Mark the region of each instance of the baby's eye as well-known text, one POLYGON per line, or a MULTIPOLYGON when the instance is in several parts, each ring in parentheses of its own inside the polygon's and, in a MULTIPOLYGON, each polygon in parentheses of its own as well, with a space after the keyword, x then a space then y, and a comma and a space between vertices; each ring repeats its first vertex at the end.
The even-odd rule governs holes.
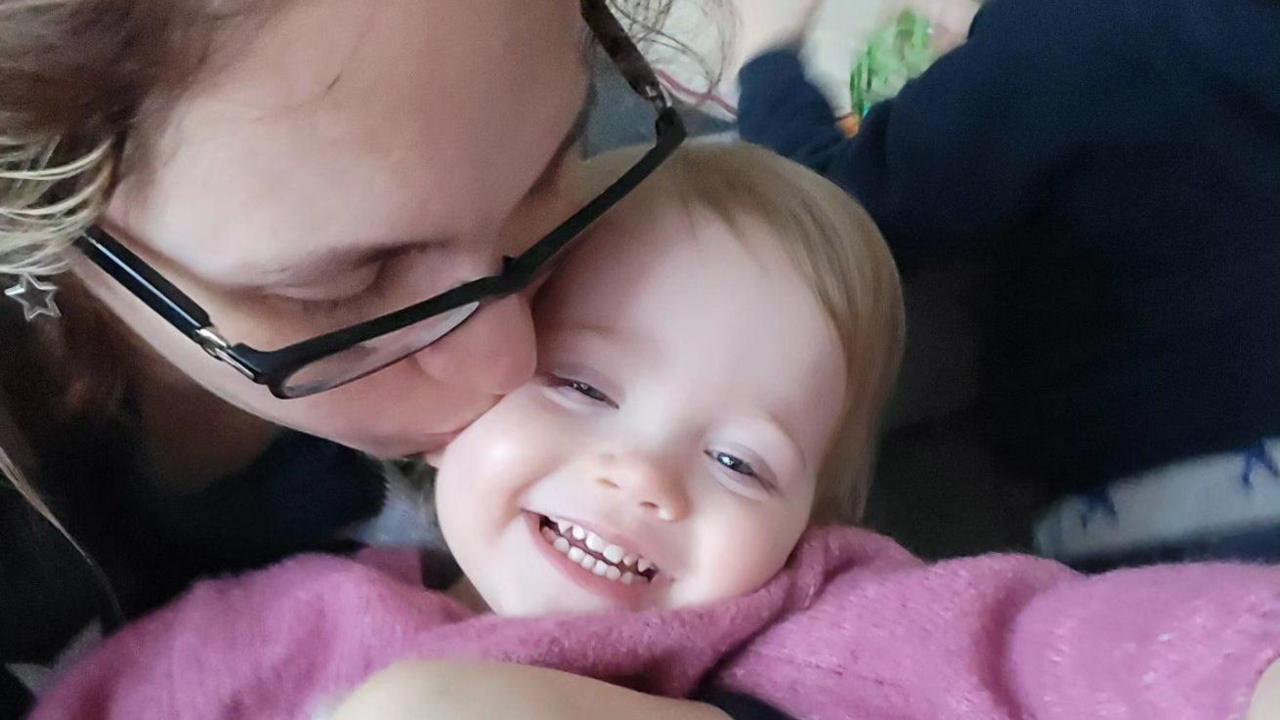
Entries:
POLYGON ((570 390, 588 398, 593 401, 606 405, 617 410, 618 404, 607 395, 593 386, 585 382, 569 378, 554 377, 551 382, 554 386, 570 390))
POLYGON ((763 466, 758 467, 751 462, 731 453, 720 450, 705 450, 705 454, 712 462, 728 471, 717 473, 717 480, 727 488, 736 493, 757 500, 765 500, 779 494, 779 487, 772 479, 769 469, 763 466))
POLYGON ((755 470, 750 463, 728 453, 708 450, 705 454, 715 462, 734 472, 748 477, 757 478, 758 476, 755 470))

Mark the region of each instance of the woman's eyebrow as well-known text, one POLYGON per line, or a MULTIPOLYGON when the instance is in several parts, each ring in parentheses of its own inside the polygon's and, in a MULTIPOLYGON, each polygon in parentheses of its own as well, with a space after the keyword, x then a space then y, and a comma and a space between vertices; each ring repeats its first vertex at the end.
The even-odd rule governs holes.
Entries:
POLYGON ((589 80, 583 104, 578 113, 546 165, 537 177, 531 187, 531 192, 535 192, 547 186, 570 152, 579 145, 586 132, 597 95, 596 85, 594 81, 589 80))

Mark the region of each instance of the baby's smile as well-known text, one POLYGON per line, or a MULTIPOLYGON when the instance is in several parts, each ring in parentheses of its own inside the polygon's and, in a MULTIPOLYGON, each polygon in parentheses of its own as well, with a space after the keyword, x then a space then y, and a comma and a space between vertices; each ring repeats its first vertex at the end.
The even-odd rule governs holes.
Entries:
POLYGON ((659 572, 658 567, 645 557, 570 521, 539 514, 539 531, 542 537, 551 547, 587 572, 599 577, 629 585, 638 583, 647 584, 652 582, 659 572))

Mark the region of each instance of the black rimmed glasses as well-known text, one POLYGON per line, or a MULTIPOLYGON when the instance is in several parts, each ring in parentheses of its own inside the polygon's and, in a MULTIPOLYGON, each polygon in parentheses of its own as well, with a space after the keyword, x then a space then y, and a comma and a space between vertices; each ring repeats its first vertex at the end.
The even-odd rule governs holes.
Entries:
POLYGON ((600 194, 516 258, 507 258, 500 274, 479 278, 407 307, 272 351, 262 351, 241 343, 233 344, 220 333, 205 310, 107 232, 96 226, 85 231, 76 246, 94 263, 209 354, 282 398, 296 398, 323 392, 367 376, 420 351, 447 336, 489 303, 523 290, 541 276, 576 238, 665 161, 686 138, 685 126, 664 93, 654 72, 602 0, 581 0, 582 13, 588 27, 631 88, 657 110, 653 147, 600 194))

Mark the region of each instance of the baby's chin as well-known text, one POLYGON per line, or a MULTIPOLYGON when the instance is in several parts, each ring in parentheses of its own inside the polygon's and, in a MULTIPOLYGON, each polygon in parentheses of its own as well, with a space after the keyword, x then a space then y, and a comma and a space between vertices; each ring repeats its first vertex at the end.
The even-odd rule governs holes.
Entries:
MULTIPOLYGON (((635 602, 621 602, 604 598, 585 592, 566 592, 556 588, 539 588, 533 592, 510 589, 494 598, 494 603, 486 602, 485 607, 502 616, 524 617, 603 614, 618 612, 660 612, 684 610, 712 606, 734 600, 740 595, 723 596, 716 594, 698 597, 674 597, 670 594, 651 597, 635 602)), ((476 598, 483 598, 477 591, 476 598)))

